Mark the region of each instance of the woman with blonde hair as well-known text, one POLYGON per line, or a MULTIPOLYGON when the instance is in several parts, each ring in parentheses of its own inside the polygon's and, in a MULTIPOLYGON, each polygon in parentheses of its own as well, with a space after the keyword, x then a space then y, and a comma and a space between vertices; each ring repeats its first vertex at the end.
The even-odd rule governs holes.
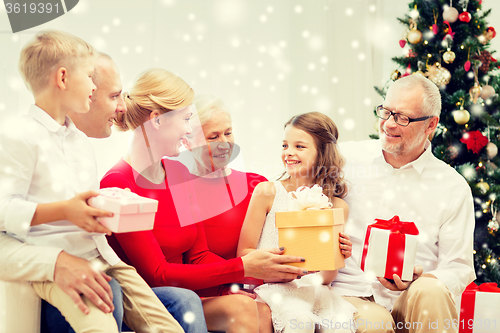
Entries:
MULTIPOLYGON (((276 280, 289 280, 303 273, 300 269, 279 263, 298 262, 301 258, 277 255, 283 253, 277 249, 256 251, 247 256, 226 260, 209 251, 207 247, 203 225, 199 223, 200 215, 190 180, 192 176, 181 163, 163 157, 179 156, 181 143, 192 131, 189 120, 196 111, 192 104, 195 92, 181 78, 163 69, 150 69, 140 76, 129 93, 123 93, 128 111, 116 120, 116 125, 123 130, 133 130, 128 154, 105 175, 101 182, 101 187, 114 187, 127 188, 136 193, 159 201, 153 230, 147 231, 115 234, 109 242, 121 258, 134 266, 151 287, 172 286, 197 290, 213 287, 223 283, 230 283, 248 277, 276 280)), ((258 332, 258 316, 257 307, 253 299, 245 295, 234 294, 202 299, 203 309, 209 331, 242 332, 258 332)))

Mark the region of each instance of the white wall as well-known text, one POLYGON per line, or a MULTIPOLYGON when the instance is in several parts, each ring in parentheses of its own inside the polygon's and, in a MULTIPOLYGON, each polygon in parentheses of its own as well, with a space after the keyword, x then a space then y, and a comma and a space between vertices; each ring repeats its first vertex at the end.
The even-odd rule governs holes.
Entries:
MULTIPOLYGON (((279 157, 282 126, 292 115, 310 111, 326 112, 337 124, 341 134, 341 141, 366 139, 374 130, 373 107, 382 101, 372 88, 385 83, 396 66, 390 59, 403 51, 397 43, 404 35, 404 28, 396 19, 408 12, 408 0, 311 0, 307 1, 286 0, 80 0, 79 4, 70 12, 60 18, 24 32, 12 34, 4 7, 0 4, 0 120, 10 114, 25 113, 32 100, 17 71, 17 58, 22 45, 38 30, 50 28, 64 30, 82 37, 99 49, 111 55, 120 67, 125 90, 130 87, 139 73, 150 67, 162 67, 177 73, 189 83, 197 93, 209 93, 222 97, 232 109, 236 140, 241 145, 246 169, 272 177, 281 171, 279 157)), ((110 139, 94 140, 101 175, 119 159, 127 145, 126 134, 114 132, 110 139)), ((494 10, 488 21, 493 25, 500 20, 500 8, 494 10)), ((492 41, 492 50, 500 49, 500 35, 492 41)), ((493 1, 484 0, 484 8, 493 7, 493 1)))

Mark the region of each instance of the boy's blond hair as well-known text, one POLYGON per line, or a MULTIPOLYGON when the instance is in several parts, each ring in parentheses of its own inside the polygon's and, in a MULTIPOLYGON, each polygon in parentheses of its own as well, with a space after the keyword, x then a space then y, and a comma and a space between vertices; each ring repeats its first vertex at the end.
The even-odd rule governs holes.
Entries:
POLYGON ((32 93, 36 93, 42 90, 48 83, 50 73, 57 68, 62 67, 68 67, 70 68, 87 57, 91 58, 95 57, 96 52, 92 46, 80 38, 65 32, 52 30, 45 30, 37 33, 23 48, 20 55, 19 64, 19 71, 27 87, 32 93))

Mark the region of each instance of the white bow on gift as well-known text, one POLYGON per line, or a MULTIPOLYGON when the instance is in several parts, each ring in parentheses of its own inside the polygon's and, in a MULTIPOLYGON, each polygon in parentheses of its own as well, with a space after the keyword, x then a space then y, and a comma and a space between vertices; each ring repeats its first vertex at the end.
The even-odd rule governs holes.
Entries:
MULTIPOLYGON (((99 190, 99 196, 92 198, 92 203, 93 207, 100 209, 105 209, 106 203, 106 198, 118 200, 121 205, 126 205, 135 203, 139 199, 144 199, 137 194, 132 192, 129 190, 125 190, 121 188, 112 187, 110 188, 104 188, 99 190)), ((138 203, 140 207, 140 212, 142 212, 142 203, 138 203)))
POLYGON ((290 211, 295 211, 315 209, 325 209, 332 208, 332 204, 329 199, 322 191, 322 187, 316 184, 311 188, 304 186, 299 187, 296 191, 290 192, 288 194, 291 198, 288 209, 290 211))
POLYGON ((141 198, 141 196, 129 190, 127 190, 120 188, 115 187, 112 187, 108 188, 103 188, 99 190, 99 194, 105 197, 118 199, 133 200, 140 198, 141 198))

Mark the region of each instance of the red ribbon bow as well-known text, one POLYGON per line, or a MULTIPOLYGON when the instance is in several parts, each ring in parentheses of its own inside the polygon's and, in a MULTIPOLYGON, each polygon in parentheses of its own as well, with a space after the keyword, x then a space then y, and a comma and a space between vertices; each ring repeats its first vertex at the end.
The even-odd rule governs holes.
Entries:
POLYGON ((369 238, 370 236, 371 228, 375 228, 389 230, 391 234, 390 234, 388 247, 390 248, 400 250, 393 253, 394 255, 390 256, 388 251, 386 267, 384 277, 392 279, 393 274, 397 274, 401 277, 404 260, 405 238, 405 234, 414 235, 418 235, 419 233, 418 229, 413 222, 401 222, 398 216, 395 216, 389 220, 375 219, 376 223, 368 226, 362 255, 361 265, 361 269, 364 270, 365 264, 365 260, 367 255, 369 238))
POLYGON ((489 141, 487 137, 483 135, 480 131, 476 130, 477 131, 473 131, 465 133, 464 134, 460 140, 460 142, 461 142, 467 145, 467 149, 472 150, 473 153, 477 154, 487 145, 489 141))
POLYGON ((495 38, 496 36, 496 32, 494 28, 492 27, 488 27, 486 30, 486 32, 491 32, 492 34, 492 38, 495 38))
POLYGON ((478 286, 476 283, 473 282, 469 284, 465 290, 466 291, 471 291, 478 292, 476 291, 487 292, 496 292, 500 293, 500 288, 498 288, 497 283, 484 283, 478 286))
POLYGON ((455 33, 454 31, 453 33, 451 26, 448 21, 447 22, 446 20, 442 22, 445 23, 448 27, 448 32, 443 39, 444 40, 448 34, 449 35, 450 35, 453 41, 455 33))
POLYGON ((384 229, 389 230, 392 232, 399 232, 404 234, 417 235, 419 234, 418 228, 416 226, 413 222, 401 222, 399 216, 395 216, 389 220, 375 219, 376 223, 368 226, 368 230, 372 227, 376 227, 380 229, 384 229))

